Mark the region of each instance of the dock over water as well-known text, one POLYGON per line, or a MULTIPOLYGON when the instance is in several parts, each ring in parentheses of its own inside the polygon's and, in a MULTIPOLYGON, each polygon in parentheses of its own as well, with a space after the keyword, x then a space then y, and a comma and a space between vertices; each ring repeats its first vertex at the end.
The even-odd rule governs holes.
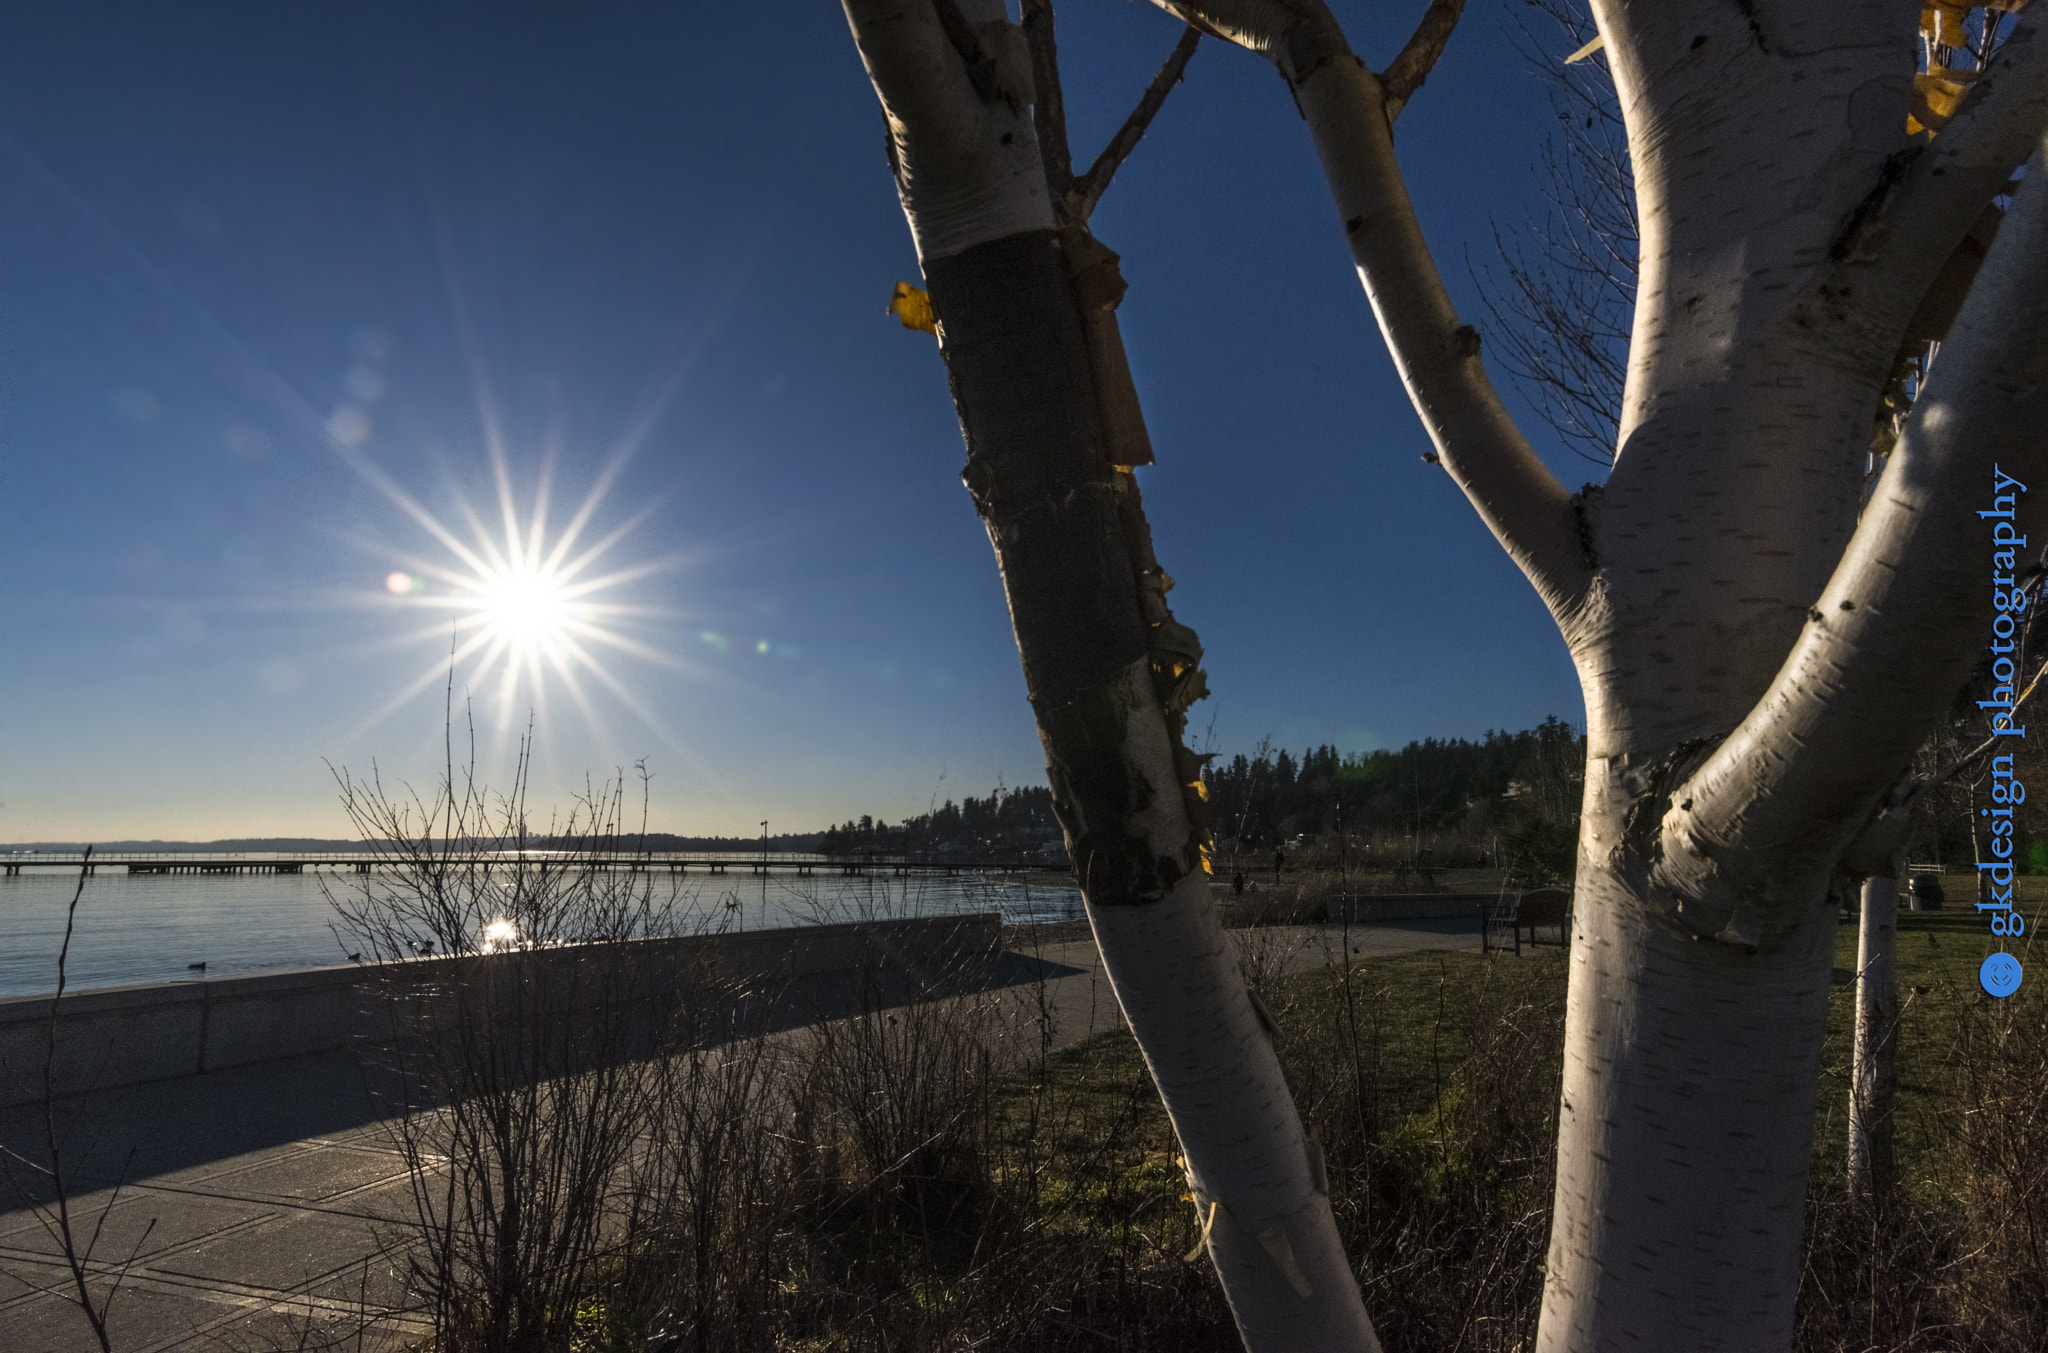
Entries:
MULTIPOLYGON (((465 853, 459 850, 432 856, 437 863, 467 867, 570 871, 588 868, 627 872, 706 873, 710 875, 792 873, 798 875, 948 875, 1020 872, 1032 867, 1020 856, 943 858, 871 854, 839 856, 769 852, 757 855, 703 852, 612 852, 599 854, 547 851, 465 853)), ((363 874, 407 868, 426 861, 395 851, 363 851, 325 854, 276 852, 222 853, 186 852, 92 854, 89 861, 79 852, 39 852, 0 856, 0 877, 18 877, 26 870, 79 870, 96 875, 101 869, 146 875, 183 875, 300 874, 322 870, 363 874)))

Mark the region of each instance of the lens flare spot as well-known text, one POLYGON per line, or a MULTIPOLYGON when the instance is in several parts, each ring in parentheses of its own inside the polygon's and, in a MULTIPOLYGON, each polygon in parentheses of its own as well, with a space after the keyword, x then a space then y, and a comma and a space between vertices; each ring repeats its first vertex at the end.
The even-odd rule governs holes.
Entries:
POLYGON ((394 571, 385 578, 385 585, 388 591, 397 595, 409 594, 415 590, 415 580, 407 573, 400 571, 394 571))
POLYGON ((345 404, 336 408, 327 419, 326 429, 330 437, 342 446, 353 447, 364 443, 371 436, 372 426, 368 416, 362 409, 345 404))

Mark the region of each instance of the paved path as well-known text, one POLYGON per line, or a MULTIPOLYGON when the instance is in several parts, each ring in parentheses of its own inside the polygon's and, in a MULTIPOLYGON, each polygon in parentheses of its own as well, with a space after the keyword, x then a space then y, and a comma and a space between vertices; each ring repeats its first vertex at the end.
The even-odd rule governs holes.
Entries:
MULTIPOLYGON (((423 1323, 403 1313, 401 1284, 377 1242, 403 1236, 411 1208, 410 1182, 377 1109, 381 1094, 350 1053, 299 1058, 78 1097, 60 1104, 57 1127, 68 1152, 81 1158, 71 1213, 86 1227, 106 1213, 93 1267, 103 1280, 127 1261, 127 1276, 111 1310, 114 1347, 122 1353, 161 1353, 171 1350, 335 1347, 363 1351, 400 1348, 428 1333, 423 1323), (125 1184, 109 1210, 110 1184, 125 1162, 125 1184)), ((69 1287, 69 1275, 45 1226, 1 1180, 0 1240, 0 1347, 11 1353, 77 1353, 97 1347, 81 1314, 48 1289, 69 1287)), ((1041 976, 1058 1046, 1122 1025, 1084 926, 1004 936, 1011 948, 997 960, 993 985, 1036 1012, 1041 976)), ((1414 922, 1352 928, 1351 942, 1362 957, 1427 948, 1479 949, 1476 922, 1414 922)), ((1232 932, 1290 970, 1333 961, 1338 932, 1314 926, 1232 932)), ((40 1159, 41 1113, 19 1108, 0 1112, 0 1143, 40 1159)))

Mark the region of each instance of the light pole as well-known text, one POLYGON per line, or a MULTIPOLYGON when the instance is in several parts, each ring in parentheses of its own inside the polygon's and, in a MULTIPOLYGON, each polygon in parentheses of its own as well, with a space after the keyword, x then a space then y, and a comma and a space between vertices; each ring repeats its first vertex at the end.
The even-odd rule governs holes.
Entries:
POLYGON ((1334 806, 1337 831, 1340 849, 1340 896, 1348 890, 1348 854, 1347 849, 1348 843, 1344 835, 1342 823, 1342 808, 1341 799, 1334 806))
POLYGON ((767 864, 768 846, 769 842, 767 829, 769 824, 767 820, 762 820, 760 824, 762 831, 762 863, 765 870, 767 864))

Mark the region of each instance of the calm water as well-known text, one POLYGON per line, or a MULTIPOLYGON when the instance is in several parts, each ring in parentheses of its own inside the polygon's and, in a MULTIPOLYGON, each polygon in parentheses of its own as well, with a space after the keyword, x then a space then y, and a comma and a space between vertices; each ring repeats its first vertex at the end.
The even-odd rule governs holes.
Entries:
MULTIPOLYGON (((194 979, 187 964, 204 961, 208 978, 341 963, 358 944, 344 944, 323 886, 339 895, 355 881, 351 875, 129 876, 115 865, 86 881, 67 963, 68 990, 194 979)), ((685 875, 678 901, 687 927, 695 920, 751 929, 878 916, 906 916, 994 910, 1012 922, 1064 919, 1081 913, 1076 889, 968 878, 694 878, 685 875)), ((77 883, 76 873, 38 872, 0 880, 0 998, 52 992, 66 909, 77 883)))

